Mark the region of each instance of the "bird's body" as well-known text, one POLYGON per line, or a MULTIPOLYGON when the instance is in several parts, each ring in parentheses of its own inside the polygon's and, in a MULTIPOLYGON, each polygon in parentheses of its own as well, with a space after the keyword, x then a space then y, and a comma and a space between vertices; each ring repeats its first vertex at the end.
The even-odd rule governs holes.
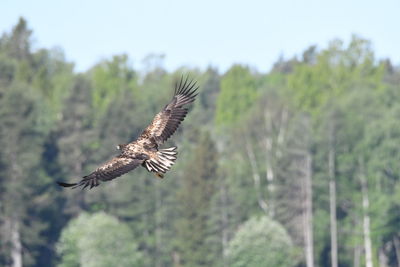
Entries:
POLYGON ((99 185, 101 181, 108 181, 116 178, 132 170, 141 165, 146 168, 149 172, 153 172, 156 176, 162 178, 165 172, 169 170, 175 162, 178 148, 174 147, 163 149, 159 148, 176 130, 187 114, 188 110, 182 106, 191 103, 195 100, 195 93, 198 88, 195 82, 191 81, 185 80, 181 79, 175 88, 175 92, 171 101, 155 117, 152 122, 142 133, 136 140, 128 144, 121 144, 116 147, 121 151, 119 155, 108 161, 99 167, 89 175, 85 176, 77 183, 68 183, 58 182, 59 185, 66 187, 77 187, 81 186, 84 188, 88 187, 92 188, 99 185))

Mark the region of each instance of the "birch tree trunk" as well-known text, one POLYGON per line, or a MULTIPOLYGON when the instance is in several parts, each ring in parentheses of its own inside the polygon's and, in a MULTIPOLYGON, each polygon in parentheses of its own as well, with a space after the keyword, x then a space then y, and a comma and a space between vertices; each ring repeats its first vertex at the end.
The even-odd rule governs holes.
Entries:
POLYGON ((268 200, 268 214, 272 219, 275 215, 275 202, 274 197, 275 193, 274 180, 274 172, 272 164, 272 157, 271 153, 272 147, 272 139, 266 136, 265 138, 266 154, 266 178, 267 182, 268 200))
POLYGON ((380 248, 378 253, 379 267, 388 267, 388 258, 386 254, 385 253, 385 244, 384 247, 382 247, 380 248))
POLYGON ((283 109, 279 117, 279 125, 277 128, 277 133, 275 137, 271 132, 274 132, 272 120, 278 120, 278 118, 272 118, 271 114, 267 109, 264 114, 265 128, 264 142, 265 144, 265 152, 266 174, 267 187, 268 197, 267 204, 268 202, 268 215, 273 219, 275 215, 276 204, 275 193, 275 167, 274 162, 278 161, 282 157, 282 153, 281 149, 285 140, 287 119, 288 119, 288 113, 286 109, 283 109))
POLYGON ((359 162, 360 160, 360 166, 361 170, 359 175, 360 179, 362 195, 362 199, 363 221, 363 227, 364 243, 365 257, 366 267, 373 267, 372 252, 372 243, 370 233, 370 217, 368 213, 369 209, 369 208, 368 185, 366 180, 363 160, 360 157, 359 162))
MULTIPOLYGON (((12 262, 13 267, 23 267, 22 250, 22 244, 21 240, 19 219, 18 212, 15 210, 19 207, 14 203, 10 208, 12 209, 14 214, 10 215, 10 235, 11 251, 10 251, 12 262)), ((12 176, 12 182, 16 185, 23 175, 22 170, 18 164, 17 152, 14 150, 10 153, 11 161, 11 166, 13 175, 12 176)), ((18 143, 15 139, 16 136, 10 141, 16 144, 11 147, 16 148, 18 143)), ((12 196, 15 191, 12 191, 10 195, 12 196)))
POLYGON ((266 175, 267 186, 268 198, 268 214, 272 219, 275 215, 275 209, 274 190, 275 192, 274 183, 274 173, 272 159, 273 158, 272 143, 273 143, 272 138, 269 133, 270 132, 272 127, 271 122, 271 116, 267 109, 264 114, 265 124, 265 133, 264 137, 265 149, 265 153, 266 175))
POLYGON ((18 220, 14 218, 12 218, 10 222, 10 230, 11 252, 12 266, 15 267, 21 267, 23 266, 22 261, 22 247, 20 233, 20 229, 18 220))
POLYGON ((301 203, 300 203, 302 211, 302 226, 304 245, 304 251, 306 262, 307 267, 314 267, 313 242, 313 225, 312 188, 312 155, 308 151, 293 149, 289 149, 290 154, 301 157, 301 164, 299 167, 302 178, 301 187, 301 203))
POLYGON ((398 237, 396 235, 393 239, 393 244, 395 248, 395 252, 397 260, 397 266, 400 267, 400 242, 398 237))
POLYGON ((314 267, 313 254, 313 225, 312 220, 313 216, 312 207, 312 159, 311 154, 307 152, 305 159, 306 159, 306 164, 305 187, 305 234, 306 256, 306 261, 307 267, 314 267))
POLYGON ((228 257, 227 253, 228 241, 228 216, 226 207, 228 202, 228 199, 226 190, 226 186, 224 181, 221 182, 220 193, 220 198, 222 206, 221 211, 222 234, 221 240, 222 244, 222 261, 223 267, 227 267, 228 265, 228 257))
POLYGON ((337 238, 337 226, 336 203, 336 188, 335 165, 335 159, 334 136, 334 129, 332 124, 330 127, 329 147, 328 166, 329 172, 328 170, 329 176, 329 188, 330 210, 330 225, 331 247, 331 267, 338 267, 337 238))
MULTIPOLYGON (((361 261, 362 250, 362 246, 357 243, 354 247, 353 250, 353 267, 360 267, 361 261)), ((354 218, 352 221, 353 225, 360 225, 360 219, 357 214, 354 214, 354 218)))
POLYGON ((356 267, 360 267, 360 262, 361 250, 360 246, 356 245, 354 249, 354 253, 353 266, 356 267))
POLYGON ((261 193, 260 182, 260 176, 257 163, 256 160, 253 149, 250 143, 246 139, 246 149, 247 153, 250 163, 252 169, 254 186, 256 191, 258 204, 259 204, 260 208, 267 214, 269 213, 267 204, 263 198, 261 193))
POLYGON ((336 183, 333 179, 329 181, 330 203, 330 225, 331 247, 331 266, 333 267, 337 267, 338 265, 337 241, 337 227, 336 206, 336 183))

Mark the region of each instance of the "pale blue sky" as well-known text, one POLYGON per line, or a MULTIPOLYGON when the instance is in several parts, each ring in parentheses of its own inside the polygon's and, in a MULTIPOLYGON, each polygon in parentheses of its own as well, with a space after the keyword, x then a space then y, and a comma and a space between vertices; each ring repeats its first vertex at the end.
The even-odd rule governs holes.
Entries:
POLYGON ((184 65, 204 68, 210 65, 218 67, 220 71, 224 71, 235 63, 245 63, 263 72, 268 70, 282 53, 286 58, 301 54, 304 49, 313 44, 325 48, 330 40, 337 38, 348 41, 353 33, 371 40, 378 57, 389 57, 396 64, 400 64, 400 0, 382 0, 378 1, 358 0, 338 0, 332 1, 302 0, 259 1, 253 0, 240 1, 228 0, 219 1, 207 0, 198 1, 168 0, 129 1, 117 0, 110 1, 82 0, 57 1, 51 0, 0 0, 0 32, 9 31, 17 21, 19 16, 25 17, 34 32, 35 47, 62 47, 68 60, 76 63, 76 70, 84 71, 100 60, 116 54, 127 53, 131 59, 135 68, 142 68, 142 58, 151 53, 166 55, 164 66, 170 71, 184 65))

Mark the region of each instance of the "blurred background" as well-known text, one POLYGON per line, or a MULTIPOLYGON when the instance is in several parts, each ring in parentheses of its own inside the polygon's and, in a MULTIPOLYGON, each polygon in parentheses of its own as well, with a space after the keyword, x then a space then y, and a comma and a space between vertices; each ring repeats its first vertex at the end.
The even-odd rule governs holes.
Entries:
POLYGON ((63 266, 177 266, 286 266, 290 267, 337 266, 400 267, 400 22, 398 1, 182 1, 63 1, 7 1, 1 1, 0 35, 0 266, 63 266), (67 190, 57 187, 56 181, 76 181, 116 154, 115 145, 134 140, 171 97, 174 84, 184 74, 198 81, 200 93, 185 121, 169 143, 179 147, 178 161, 164 179, 158 179, 141 168, 89 191, 67 190))

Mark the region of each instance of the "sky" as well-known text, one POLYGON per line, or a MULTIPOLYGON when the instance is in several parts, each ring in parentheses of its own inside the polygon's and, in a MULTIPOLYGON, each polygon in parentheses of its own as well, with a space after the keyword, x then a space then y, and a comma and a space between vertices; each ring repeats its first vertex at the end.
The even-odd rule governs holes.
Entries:
POLYGON ((395 65, 400 65, 400 0, 336 0, 332 1, 314 0, 237 1, 233 0, 204 0, 200 1, 180 0, 113 1, 81 0, 56 1, 52 0, 0 0, 0 33, 9 32, 21 16, 25 18, 33 32, 34 48, 61 48, 64 52, 67 60, 75 63, 75 71, 85 71, 101 60, 110 58, 114 55, 125 53, 129 56, 134 68, 140 69, 144 67, 143 59, 152 54, 165 56, 162 64, 167 70, 172 71, 183 66, 205 68, 212 66, 223 72, 236 63, 245 64, 261 72, 267 72, 280 56, 287 58, 301 55, 311 44, 323 49, 336 37, 348 43, 353 33, 371 41, 377 58, 390 58, 395 65))

